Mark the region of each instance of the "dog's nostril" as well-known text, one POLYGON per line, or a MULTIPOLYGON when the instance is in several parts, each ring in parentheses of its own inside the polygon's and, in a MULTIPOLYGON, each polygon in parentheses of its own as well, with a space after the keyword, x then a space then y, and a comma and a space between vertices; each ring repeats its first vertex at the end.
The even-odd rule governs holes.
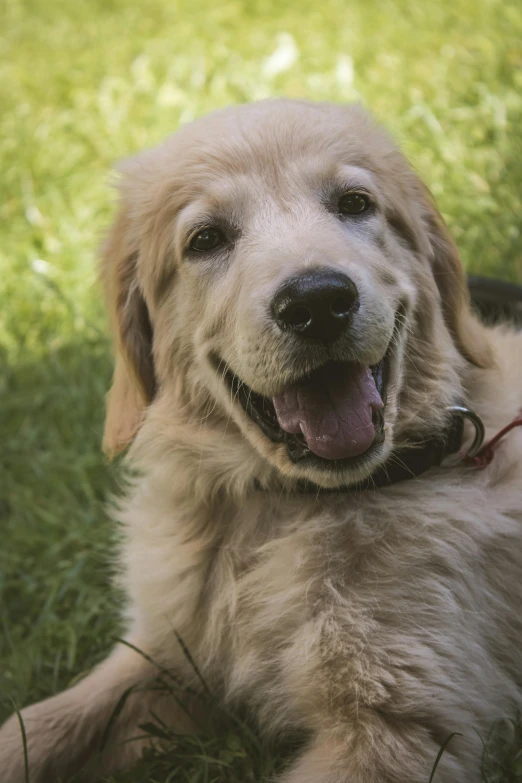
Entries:
POLYGON ((349 316, 353 307, 353 301, 349 301, 348 299, 342 297, 338 297, 333 300, 331 307, 331 311, 334 316, 338 318, 343 318, 349 316))
POLYGON ((310 324, 312 315, 309 310, 303 306, 296 306, 294 307, 288 307, 284 314, 284 319, 288 326, 295 329, 304 328, 310 324))

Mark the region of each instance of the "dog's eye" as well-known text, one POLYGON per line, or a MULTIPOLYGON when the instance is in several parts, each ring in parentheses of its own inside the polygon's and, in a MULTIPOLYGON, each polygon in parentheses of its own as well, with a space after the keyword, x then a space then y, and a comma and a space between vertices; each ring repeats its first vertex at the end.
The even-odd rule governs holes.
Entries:
POLYGON ((224 242, 223 234, 217 229, 208 227, 202 230, 192 238, 190 245, 190 249, 199 252, 206 252, 214 249, 224 242))
POLYGON ((364 213, 370 208, 371 204, 369 197, 363 193, 351 192, 342 196, 339 201, 339 212, 343 215, 358 215, 364 213))

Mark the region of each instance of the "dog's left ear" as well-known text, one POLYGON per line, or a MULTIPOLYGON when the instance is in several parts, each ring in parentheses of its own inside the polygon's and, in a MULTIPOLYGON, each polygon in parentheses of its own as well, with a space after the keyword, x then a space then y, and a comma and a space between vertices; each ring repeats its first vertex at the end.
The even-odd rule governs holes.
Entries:
POLYGON ((490 367, 493 363, 493 356, 486 330, 472 311, 470 297, 464 268, 454 241, 444 220, 435 205, 432 195, 423 183, 419 183, 421 188, 422 218, 427 231, 431 252, 431 259, 433 275, 441 297, 444 318, 456 345, 462 355, 472 364, 481 368, 490 367))
POLYGON ((152 329, 148 309, 139 285, 136 269, 139 249, 133 237, 126 208, 122 206, 103 248, 102 275, 110 317, 115 335, 116 362, 112 385, 108 396, 103 445, 104 451, 111 457, 119 453, 132 441, 140 426, 145 408, 154 396, 156 384, 152 351, 152 329))

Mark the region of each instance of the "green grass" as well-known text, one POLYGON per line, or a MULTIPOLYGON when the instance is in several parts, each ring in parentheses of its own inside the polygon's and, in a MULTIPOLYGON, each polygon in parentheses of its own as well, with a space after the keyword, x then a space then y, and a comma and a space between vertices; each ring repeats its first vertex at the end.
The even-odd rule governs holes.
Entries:
MULTIPOLYGON (((117 629, 118 598, 109 586, 107 549, 112 530, 103 501, 115 485, 117 467, 107 465, 99 451, 104 397, 112 370, 104 316, 96 284, 95 257, 100 235, 114 211, 109 183, 112 161, 156 142, 184 122, 224 104, 278 95, 340 101, 362 100, 388 125, 434 192, 460 246, 468 269, 516 280, 522 277, 521 225, 522 161, 522 7, 517 0, 457 0, 421 3, 410 0, 222 0, 25 0, 0 0, 0 508, 0 720, 13 709, 69 685, 107 653, 117 629), (287 69, 275 72, 275 50, 287 52, 287 69)), ((184 764, 171 780, 255 780, 274 756, 225 721, 224 738, 204 737, 199 751, 185 747, 184 764), (232 765, 213 764, 205 779, 205 766, 212 757, 232 765)), ((522 745, 519 737, 502 745, 507 772, 484 772, 490 783, 518 781, 516 752, 522 745)), ((147 771, 124 779, 165 782, 167 762, 153 759, 147 771)))

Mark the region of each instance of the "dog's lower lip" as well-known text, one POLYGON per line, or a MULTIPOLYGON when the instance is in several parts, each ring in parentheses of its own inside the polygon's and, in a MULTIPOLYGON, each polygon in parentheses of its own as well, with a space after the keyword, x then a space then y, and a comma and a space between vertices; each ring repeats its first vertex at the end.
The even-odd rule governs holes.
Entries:
MULTIPOLYGON (((277 418, 274 406, 271 399, 255 392, 230 370, 224 376, 232 392, 234 399, 238 399, 245 412, 253 422, 257 424, 262 431, 272 442, 278 443, 285 442, 289 458, 296 463, 309 458, 322 467, 334 470, 358 459, 353 457, 337 460, 327 460, 312 453, 307 444, 303 434, 291 434, 282 429, 277 418)), ((388 350, 382 360, 370 368, 378 391, 386 405, 386 392, 389 370, 389 352, 388 350)), ((376 410, 373 415, 373 419, 375 430, 375 437, 371 449, 384 441, 384 410, 376 410)), ((220 367, 220 361, 216 358, 214 364, 220 367)))

